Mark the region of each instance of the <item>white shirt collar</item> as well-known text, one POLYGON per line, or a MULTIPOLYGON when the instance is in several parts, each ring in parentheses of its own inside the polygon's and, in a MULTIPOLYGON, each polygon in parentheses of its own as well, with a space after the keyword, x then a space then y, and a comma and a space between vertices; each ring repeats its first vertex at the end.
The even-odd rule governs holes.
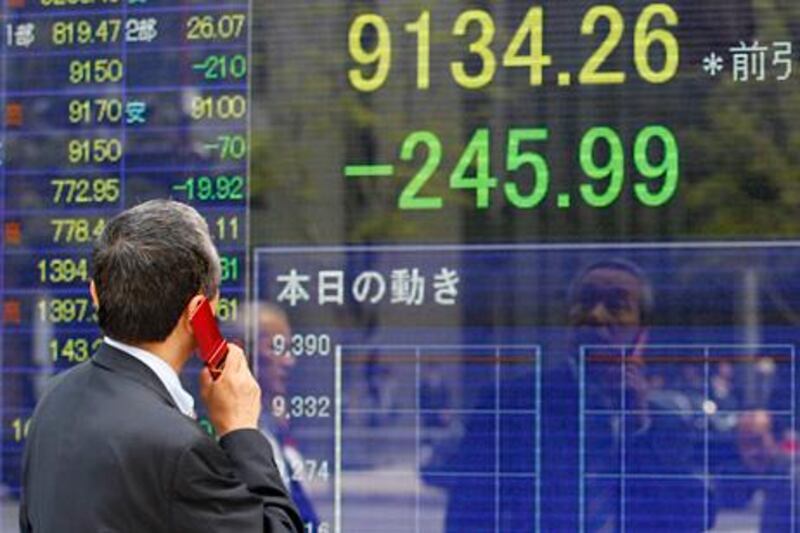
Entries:
POLYGON ((159 357, 143 349, 120 342, 105 336, 103 341, 108 345, 113 347, 130 355, 144 364, 154 372, 165 387, 181 412, 187 416, 194 418, 196 417, 194 409, 194 398, 185 390, 181 384, 177 374, 171 366, 159 357))

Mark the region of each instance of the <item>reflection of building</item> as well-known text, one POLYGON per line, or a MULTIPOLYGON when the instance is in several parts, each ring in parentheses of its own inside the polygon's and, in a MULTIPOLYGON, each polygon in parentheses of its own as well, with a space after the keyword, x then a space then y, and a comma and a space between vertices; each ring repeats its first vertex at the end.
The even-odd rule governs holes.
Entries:
MULTIPOLYGON (((363 163, 396 163, 402 139, 413 130, 435 129, 447 147, 460 143, 464 135, 463 108, 452 104, 459 101, 457 88, 443 84, 435 91, 421 92, 410 81, 417 70, 409 63, 398 60, 392 65, 391 82, 374 95, 358 94, 348 85, 346 72, 350 65, 345 47, 348 26, 356 12, 349 2, 316 1, 300 3, 285 1, 255 5, 253 139, 253 215, 273 231, 255 237, 254 243, 307 242, 334 244, 346 242, 416 240, 459 241, 463 214, 457 205, 426 215, 427 221, 406 224, 397 207, 397 190, 383 191, 368 182, 346 182, 342 175, 343 165, 363 163)), ((396 22, 414 19, 419 6, 395 6, 386 16, 396 22)), ((461 7, 440 5, 434 6, 437 16, 453 18, 461 7)), ((434 67, 448 71, 443 56, 433 60, 434 67)), ((411 169, 403 169, 397 179, 411 179, 411 169)), ((434 74, 434 84, 444 77, 434 74)))

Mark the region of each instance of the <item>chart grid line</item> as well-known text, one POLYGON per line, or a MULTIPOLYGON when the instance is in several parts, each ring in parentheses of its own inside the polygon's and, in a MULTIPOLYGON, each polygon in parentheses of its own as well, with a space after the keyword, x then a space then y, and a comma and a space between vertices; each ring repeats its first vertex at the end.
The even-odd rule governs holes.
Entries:
MULTIPOLYGON (((797 500, 796 496, 797 486, 797 450, 791 456, 791 470, 790 474, 791 478, 790 482, 791 502, 790 515, 791 529, 792 533, 797 533, 797 500)), ((790 382, 791 384, 791 400, 792 404, 791 415, 791 426, 795 433, 795 439, 797 435, 797 429, 796 411, 797 407, 796 374, 797 369, 796 362, 796 349, 792 345, 790 352, 792 357, 790 382)))
POLYGON ((541 531, 541 476, 542 438, 542 417, 541 400, 542 396, 541 383, 541 365, 537 362, 541 362, 541 347, 536 347, 536 363, 535 370, 536 376, 535 389, 536 399, 535 404, 537 407, 535 417, 535 425, 534 431, 536 442, 536 452, 535 463, 536 475, 534 491, 535 495, 535 518, 534 516, 535 529, 537 532, 541 531))
POLYGON ((619 528, 621 533, 625 533, 626 525, 626 433, 627 429, 626 424, 626 398, 627 378, 626 349, 623 348, 620 366, 621 376, 621 388, 620 392, 622 413, 620 417, 621 450, 620 454, 621 460, 620 496, 620 519, 619 528))
MULTIPOLYGON (((337 407, 335 412, 336 436, 334 504, 335 532, 343 531, 344 500, 341 482, 344 472, 342 441, 343 434, 342 419, 348 413, 357 414, 384 413, 414 415, 415 448, 414 453, 418 467, 421 459, 422 417, 425 413, 440 413, 492 415, 494 430, 494 470, 486 472, 427 471, 426 475, 437 477, 484 479, 492 481, 494 490, 494 529, 496 533, 502 532, 502 492, 503 480, 531 480, 530 490, 535 501, 532 511, 536 515, 533 519, 538 532, 541 516, 541 346, 528 344, 521 345, 503 344, 426 344, 417 345, 351 344, 337 345, 335 361, 336 401, 337 407), (422 364, 428 352, 444 350, 460 350, 477 349, 486 351, 494 362, 492 380, 494 392, 492 401, 494 409, 426 409, 422 408, 421 387, 423 372, 422 364), (345 408, 342 402, 343 388, 343 369, 349 354, 355 351, 365 352, 388 349, 412 351, 416 362, 414 371, 415 393, 415 408, 372 409, 368 408, 345 408), (503 472, 502 467, 502 416, 509 415, 530 415, 534 426, 534 472, 503 472), (531 352, 528 360, 533 366, 531 374, 531 383, 535 389, 533 393, 534 409, 503 409, 501 391, 503 375, 503 358, 509 351, 516 355, 522 352, 531 352)), ((422 479, 417 475, 414 482, 414 532, 423 532, 422 507, 422 479)), ((382 471, 380 475, 408 479, 408 472, 403 469, 393 472, 382 471)))
POLYGON ((638 242, 576 243, 551 243, 529 244, 525 243, 483 244, 391 245, 383 245, 277 246, 263 246, 256 249, 256 253, 273 254, 296 254, 343 253, 372 253, 381 252, 400 253, 419 252, 424 253, 447 252, 489 252, 564 251, 588 251, 691 250, 709 250, 783 249, 800 247, 800 240, 781 240, 757 241, 748 240, 730 241, 701 241, 638 242))
MULTIPOLYGON (((707 483, 710 479, 710 464, 709 446, 710 434, 710 416, 704 416, 704 453, 703 457, 704 465, 704 482, 707 483)), ((710 401, 711 396, 710 392, 710 367, 709 360, 710 350, 706 347, 704 350, 705 361, 704 366, 704 403, 710 401)), ((705 487, 704 494, 704 520, 703 524, 704 528, 709 524, 710 512, 709 492, 708 487, 705 487)))
POLYGON ((586 385, 585 372, 585 356, 586 350, 582 345, 579 349, 579 421, 579 492, 579 504, 578 513, 579 521, 578 525, 580 533, 584 533, 586 529, 585 504, 586 500, 586 422, 585 418, 586 398, 585 389, 586 385))
MULTIPOLYGON (((418 469, 421 464, 421 415, 419 411, 421 407, 421 350, 417 347, 415 351, 416 364, 415 365, 415 404, 417 409, 417 413, 415 417, 415 463, 418 469)), ((416 476, 415 481, 415 529, 417 533, 420 533, 421 527, 421 512, 420 508, 422 484, 421 476, 416 476)))
MULTIPOLYGON (((741 474, 715 474, 714 479, 743 480, 788 480, 793 479, 791 475, 742 474, 741 474)), ((698 477, 692 474, 644 473, 628 473, 624 476, 630 479, 654 480, 663 479, 671 479, 680 480, 695 479, 698 477)), ((586 477, 592 479, 608 479, 612 480, 622 477, 620 473, 588 473, 586 477)))
POLYGON ((494 404, 495 408, 495 415, 494 419, 495 429, 495 459, 494 496, 495 502, 494 513, 495 533, 500 533, 500 449, 501 441, 500 443, 501 424, 499 411, 500 407, 500 351, 498 347, 495 350, 495 374, 494 378, 495 384, 494 404))
POLYGON ((693 349, 702 351, 704 404, 702 410, 644 410, 628 409, 630 403, 625 393, 627 374, 625 369, 631 352, 637 348, 629 345, 583 345, 579 347, 579 451, 579 501, 579 531, 584 532, 587 526, 586 503, 588 498, 586 479, 618 480, 620 493, 619 512, 619 531, 625 531, 627 505, 626 484, 628 480, 682 480, 697 479, 696 474, 689 472, 683 474, 648 472, 629 473, 627 469, 626 458, 627 416, 646 413, 651 416, 668 415, 691 415, 703 418, 702 428, 703 442, 703 468, 702 475, 705 489, 703 499, 703 517, 705 525, 711 521, 711 505, 708 487, 712 480, 773 481, 788 481, 791 488, 791 500, 790 509, 791 531, 797 531, 797 505, 795 499, 797 489, 796 470, 797 454, 793 453, 791 459, 791 472, 785 475, 729 474, 711 472, 711 419, 713 415, 726 414, 740 415, 752 410, 715 410, 706 407, 712 398, 711 379, 711 365, 718 359, 724 361, 726 356, 718 354, 722 351, 755 351, 765 354, 759 358, 752 358, 751 364, 756 364, 762 359, 780 360, 790 363, 782 368, 789 371, 791 382, 791 409, 764 410, 769 414, 776 416, 791 416, 791 426, 797 430, 796 404, 796 350, 795 345, 755 343, 741 344, 727 343, 711 344, 672 344, 648 345, 648 349, 652 347, 673 350, 693 349), (594 360, 590 354, 594 350, 602 350, 607 356, 612 349, 622 349, 619 409, 587 409, 586 364, 608 364, 605 360, 594 360), (620 467, 618 472, 588 472, 586 462, 587 445, 586 417, 593 415, 619 417, 620 467))
POLYGON ((335 348, 334 389, 335 404, 334 437, 334 462, 335 466, 334 487, 334 529, 336 533, 343 533, 342 526, 342 376, 341 371, 342 347, 337 344, 335 348))

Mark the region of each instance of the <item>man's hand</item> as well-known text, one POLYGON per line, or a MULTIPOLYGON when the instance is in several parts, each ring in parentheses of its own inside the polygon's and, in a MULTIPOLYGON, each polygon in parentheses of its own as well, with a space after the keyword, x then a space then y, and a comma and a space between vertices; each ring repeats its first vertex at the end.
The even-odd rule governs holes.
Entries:
POLYGON ((257 429, 261 408, 261 392, 260 388, 248 367, 245 355, 241 348, 229 342, 228 347, 228 354, 220 375, 216 381, 212 379, 209 369, 205 366, 200 375, 201 396, 208 410, 210 419, 220 437, 235 430, 242 429, 257 429))
POLYGON ((642 430, 647 428, 651 425, 651 421, 648 411, 648 399, 650 391, 650 384, 645 372, 645 360, 643 354, 647 337, 647 333, 643 333, 639 337, 636 347, 633 352, 625 359, 625 380, 627 396, 626 400, 628 409, 634 410, 638 411, 638 416, 634 418, 638 421, 639 426, 636 430, 642 430))

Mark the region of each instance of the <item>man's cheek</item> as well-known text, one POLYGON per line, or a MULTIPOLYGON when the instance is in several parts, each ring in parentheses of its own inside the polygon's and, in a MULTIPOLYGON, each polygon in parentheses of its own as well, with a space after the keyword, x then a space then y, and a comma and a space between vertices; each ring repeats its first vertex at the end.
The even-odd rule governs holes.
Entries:
POLYGON ((623 345, 632 346, 636 344, 639 338, 640 332, 640 328, 632 326, 619 326, 610 328, 614 343, 623 345))

